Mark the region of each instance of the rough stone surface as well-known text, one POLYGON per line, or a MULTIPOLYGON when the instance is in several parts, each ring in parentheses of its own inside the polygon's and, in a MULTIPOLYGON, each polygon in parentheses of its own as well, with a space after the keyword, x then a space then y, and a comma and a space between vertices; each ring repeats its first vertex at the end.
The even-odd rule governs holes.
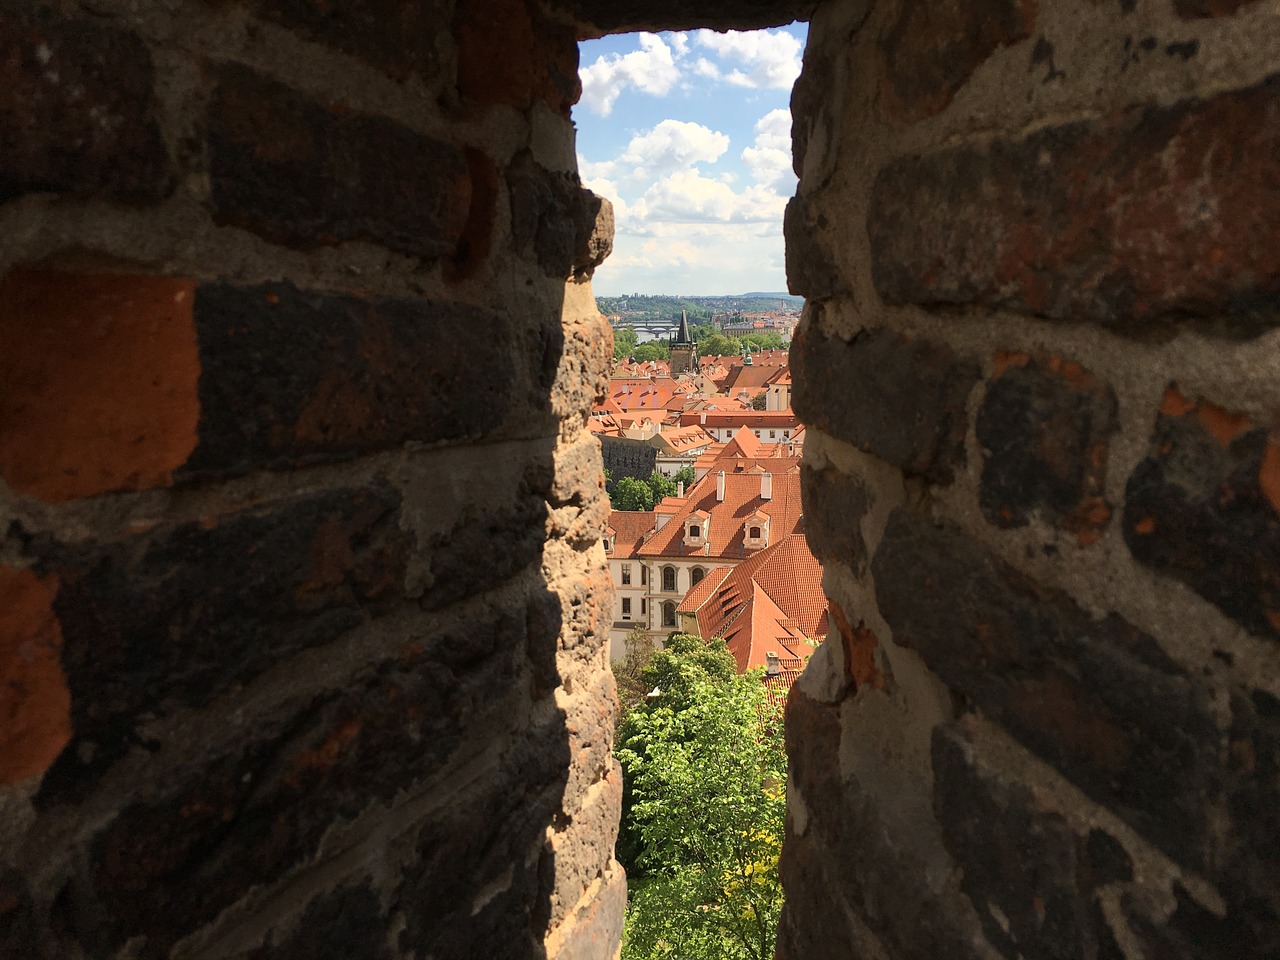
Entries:
POLYGON ((716 0, 661 0, 655 3, 644 0, 565 0, 564 6, 590 26, 583 31, 585 36, 646 30, 681 30, 694 29, 712 24, 719 30, 746 30, 785 25, 793 21, 809 19, 816 5, 815 0, 744 0, 729 7, 716 0))
POLYGON ((455 146, 426 137, 386 119, 322 105, 269 78, 239 66, 222 66, 217 72, 217 89, 209 108, 207 136, 214 209, 220 222, 247 229, 280 243, 309 247, 360 239, 431 260, 452 256, 462 236, 471 200, 470 174, 463 152, 455 146))
POLYGON ((939 727, 933 737, 934 805, 950 852, 964 867, 963 887, 978 911, 987 939, 1009 960, 1022 956, 1061 960, 1083 960, 1115 954, 1114 936, 1106 926, 1090 895, 1125 851, 1099 830, 1083 838, 1058 814, 1042 809, 1030 789, 977 767, 969 749, 969 737, 961 727, 939 727), (1095 850, 1103 858, 1096 868, 1090 857, 1095 850))
POLYGON ((979 503, 988 521, 1005 528, 1025 526, 1036 516, 1075 534, 1083 545, 1096 540, 1111 518, 1111 507, 1104 498, 1109 437, 1115 426, 1117 405, 1111 388, 1075 362, 1057 357, 1033 359, 1024 354, 997 356, 998 375, 990 385, 976 419, 976 435, 985 452, 979 503))
POLYGON ((881 42, 885 81, 881 88, 881 109, 891 118, 910 121, 929 116, 945 108, 972 72, 999 48, 1029 37, 1034 25, 1036 6, 1034 0, 904 0, 881 42))
POLYGON ((1005 565, 972 541, 898 509, 894 511, 872 565, 880 611, 893 626, 895 643, 917 650, 939 677, 1100 801, 1129 821, 1178 860, 1202 868, 1211 858, 1215 825, 1210 805, 1220 801, 1221 738, 1208 693, 1163 653, 1155 641, 1115 615, 1095 621, 1066 596, 1050 591, 1005 565))
POLYGON ((164 198, 172 187, 171 161, 155 117, 154 72, 149 51, 135 35, 91 20, 61 21, 46 12, 21 12, 12 6, 0 12, 0 161, 0 204, 26 193, 50 192, 101 196, 131 204, 148 204, 164 198))
POLYGON ((402 595, 405 566, 414 540, 397 526, 399 495, 387 486, 329 491, 91 547, 49 545, 46 564, 61 581, 53 607, 64 635, 62 665, 72 697, 73 743, 43 783, 42 792, 50 801, 81 792, 109 764, 140 739, 135 727, 146 718, 177 706, 198 707, 300 650, 327 642, 394 605, 402 595))
POLYGON ((1170 107, 1133 109, 1099 120, 1049 127, 1019 139, 996 139, 985 145, 964 145, 894 161, 876 176, 868 222, 875 287, 885 300, 894 304, 973 305, 1017 310, 1056 319, 1093 321, 1135 330, 1191 317, 1214 326, 1227 319, 1238 329, 1267 329, 1280 319, 1280 253, 1269 241, 1270 225, 1280 221, 1280 192, 1269 186, 1280 182, 1280 76, 1261 84, 1203 100, 1189 99, 1170 107))
POLYGON ((388 925, 377 894, 369 885, 348 887, 317 897, 307 908, 293 934, 281 942, 267 945, 251 954, 248 960, 287 960, 304 957, 314 960, 393 960, 385 938, 377 934, 388 925))
POLYGON ((869 557, 860 526, 869 506, 868 490, 864 484, 835 469, 816 470, 806 466, 802 471, 803 501, 807 510, 830 519, 822 524, 806 525, 805 532, 808 545, 818 559, 825 561, 839 561, 849 565, 858 573, 865 573, 869 557))
POLYGON ((795 409, 804 422, 909 472, 937 482, 949 482, 956 467, 964 462, 965 402, 979 375, 977 365, 960 358, 944 346, 883 329, 858 332, 850 342, 823 334, 809 326, 798 335, 790 353, 796 387, 792 396, 795 409))
POLYGON ((458 45, 457 89, 462 98, 486 106, 498 105, 526 109, 539 101, 565 117, 580 95, 577 37, 572 27, 543 13, 539 6, 526 0, 493 0, 487 3, 459 3, 453 27, 458 45))
POLYGON ((1182 580, 1252 632, 1280 640, 1280 442, 1244 418, 1204 400, 1191 401, 1170 386, 1157 418, 1148 455, 1133 471, 1126 486, 1124 535, 1134 558, 1158 571, 1182 580))
POLYGON ((282 283, 247 288, 220 284, 201 286, 196 293, 195 315, 201 363, 199 443, 181 472, 185 475, 232 474, 256 467, 281 468, 303 463, 338 460, 416 440, 430 442, 478 437, 497 426, 512 406, 514 371, 507 323, 494 312, 461 304, 310 293, 282 283), (467 347, 482 343, 495 352, 487 355, 467 347))

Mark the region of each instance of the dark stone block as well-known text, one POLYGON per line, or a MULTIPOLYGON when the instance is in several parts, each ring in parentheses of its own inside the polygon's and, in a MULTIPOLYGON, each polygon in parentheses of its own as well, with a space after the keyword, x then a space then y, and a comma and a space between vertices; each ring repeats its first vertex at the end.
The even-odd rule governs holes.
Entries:
POLYGON ((785 211, 784 225, 786 272, 789 292, 815 301, 830 298, 847 291, 847 287, 828 240, 821 235, 830 227, 824 201, 829 200, 820 193, 789 198, 785 211))
POLYGON ((939 677, 1099 802, 1105 804, 1178 861, 1202 870, 1212 860, 1216 834, 1210 809, 1221 796, 1222 741, 1209 691, 1171 661, 1154 640, 1117 616, 1094 621, 1066 595, 1034 583, 971 540, 899 509, 893 512, 872 566, 880 610, 892 627, 896 643, 916 650, 939 677))
POLYGON ((0 864, 0 956, 14 960, 45 960, 53 955, 44 949, 41 925, 37 920, 31 896, 26 884, 19 873, 0 864))
POLYGON ((59 20, 49 11, 34 12, 35 4, 19 4, 0 10, 0 204, 25 193, 50 192, 99 195, 134 205, 158 202, 170 192, 173 179, 172 165, 155 117, 154 71, 149 50, 137 35, 90 20, 59 20), (30 13, 17 13, 14 6, 32 9, 30 13))
POLYGON ((886 82, 881 85, 881 109, 892 119, 912 121, 933 115, 945 108, 976 68, 988 59, 997 49, 1029 37, 1035 21, 1036 3, 1030 0, 901 0, 896 18, 880 42, 886 82))
POLYGON ((816 557, 825 562, 832 561, 845 563, 860 577, 867 569, 868 556, 860 525, 870 505, 869 493, 862 482, 833 468, 817 470, 807 466, 802 469, 802 489, 804 509, 813 522, 805 524, 807 542, 816 557))
MULTIPOLYGON (((518 742, 506 755, 522 756, 518 743, 533 734, 515 728, 515 702, 522 698, 523 617, 499 615, 450 634, 410 639, 391 658, 354 674, 344 687, 283 705, 279 715, 266 719, 233 751, 209 757, 199 769, 174 783, 162 796, 133 803, 101 829, 92 843, 86 884, 93 891, 104 929, 79 931, 84 940, 96 936, 113 945, 137 936, 147 937, 141 958, 163 958, 174 942, 205 924, 255 886, 272 883, 312 856, 333 824, 355 818, 375 802, 392 803, 401 793, 412 792, 460 757, 473 757, 509 737, 518 742)), ((523 790, 563 775, 568 759, 544 752, 502 782, 512 809, 528 802, 523 790)), ((493 831, 507 828, 504 810, 464 807, 467 815, 484 820, 493 831)), ((467 893, 452 868, 440 881, 467 893)), ((443 817, 456 810, 446 804, 443 817)))
POLYGON ((273 80, 240 66, 224 65, 217 70, 217 85, 206 120, 214 213, 219 222, 253 231, 272 241, 307 248, 363 239, 431 261, 453 256, 462 237, 471 203, 471 181, 465 156, 457 146, 437 141, 383 118, 328 108, 273 80))
POLYGON ((710 24, 719 30, 746 30, 782 26, 797 20, 809 21, 817 0, 742 0, 729 7, 719 0, 577 0, 570 0, 566 5, 577 16, 604 34, 641 30, 660 31, 705 28, 710 24))
POLYGON ((607 256, 612 247, 612 220, 610 212, 608 236, 597 235, 596 226, 604 202, 592 192, 581 187, 575 175, 546 170, 526 157, 514 164, 509 175, 511 221, 516 250, 523 255, 532 255, 548 277, 567 278, 573 275, 586 275, 607 256))
POLYGON ((200 354, 198 447, 179 474, 233 474, 256 468, 283 468, 299 464, 345 459, 414 441, 429 442, 478 438, 502 422, 513 404, 513 343, 504 317, 472 305, 304 292, 284 283, 247 288, 218 284, 197 288, 195 315, 200 354))
POLYGON ((1242 8, 1258 1, 1256 0, 1174 0, 1174 8, 1180 18, 1185 19, 1218 18, 1232 15, 1242 8))
POLYGON ((1108 323, 1134 332, 1189 318, 1222 333, 1251 333, 1274 326, 1280 318, 1280 248, 1272 242, 1272 226, 1280 220, 1280 192, 1269 187, 1280 179, 1280 75, 1248 89, 1039 130, 1019 140, 1002 139, 901 158, 885 167, 876 178, 867 222, 875 287, 888 303, 1009 309, 1060 320, 1108 323))
POLYGON ((576 29, 560 18, 545 15, 540 6, 521 0, 491 0, 485 3, 458 3, 453 25, 457 49, 457 89, 462 100, 485 106, 504 105, 525 111, 539 101, 567 119, 571 108, 581 94, 576 29))
MULTIPOLYGON (((1084 841, 1059 814, 1041 808, 1027 786, 978 768, 972 755, 970 734, 954 724, 936 729, 933 738, 934 806, 948 849, 963 867, 962 885, 978 912, 988 941, 1010 960, 1025 956, 1053 960, 1095 960, 1100 939, 1107 942, 1111 936, 1093 904, 1092 892, 1100 880, 1090 858, 1096 844, 1084 841)), ((1128 858, 1115 840, 1096 830, 1110 845, 1098 843, 1105 857, 1100 870, 1113 870, 1117 856, 1128 858)))
POLYGON ((1280 443, 1242 417, 1203 401, 1194 404, 1170 387, 1157 419, 1148 456, 1135 468, 1126 485, 1124 536, 1135 558, 1159 572, 1180 579, 1251 632, 1280 640, 1280 443))
POLYGON ((976 364, 959 358, 947 347, 882 329, 859 332, 850 342, 823 334, 806 323, 790 349, 795 383, 794 406, 802 421, 880 458, 910 474, 920 475, 934 482, 950 482, 954 468, 964 463, 963 439, 967 423, 964 403, 980 376, 976 364))
POLYGON ((387 943, 388 918, 384 916, 378 896, 368 885, 348 886, 316 898, 309 904, 298 924, 296 931, 277 945, 269 944, 251 954, 246 960, 384 960, 394 960, 387 943))
POLYGON ((1058 358, 1032 359, 1022 355, 1002 355, 997 361, 1004 367, 990 386, 976 420, 976 436, 986 452, 979 499, 985 518, 1000 527, 1023 527, 1035 516, 1077 534, 1082 544, 1096 540, 1111 518, 1111 508, 1104 498, 1108 441, 1115 426, 1116 400, 1109 386, 1075 363, 1058 358))
POLYGON ((281 24, 302 36, 359 58, 399 80, 415 75, 429 85, 441 75, 442 65, 437 39, 450 28, 454 4, 448 0, 329 0, 322 4, 307 0, 260 0, 256 5, 261 16, 281 24))
POLYGON ((44 804, 74 799, 95 782, 101 771, 139 740, 135 728, 139 721, 176 706, 199 707, 301 650, 328 642, 400 602, 413 537, 399 528, 399 495, 389 487, 374 486, 357 490, 336 490, 276 503, 208 521, 157 530, 125 541, 87 547, 52 545, 42 551, 47 567, 58 575, 61 585, 54 605, 64 637, 62 664, 72 696, 73 738, 43 782, 39 799, 44 804))

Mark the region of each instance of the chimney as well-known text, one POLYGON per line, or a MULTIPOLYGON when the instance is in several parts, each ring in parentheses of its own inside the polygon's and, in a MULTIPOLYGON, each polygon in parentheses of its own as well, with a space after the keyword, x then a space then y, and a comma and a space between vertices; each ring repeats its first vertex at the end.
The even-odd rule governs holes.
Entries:
POLYGON ((760 495, 763 500, 772 500, 772 474, 768 472, 761 473, 761 490, 760 495))
POLYGON ((722 470, 717 473, 716 496, 716 500, 719 502, 723 502, 725 498, 725 472, 722 470))
POLYGON ((677 489, 676 494, 677 498, 684 498, 685 494, 685 486, 684 481, 679 481, 677 484, 677 489))
POLYGON ((766 655, 767 660, 766 671, 766 676, 778 676, 782 671, 779 655, 773 651, 769 651, 766 655))

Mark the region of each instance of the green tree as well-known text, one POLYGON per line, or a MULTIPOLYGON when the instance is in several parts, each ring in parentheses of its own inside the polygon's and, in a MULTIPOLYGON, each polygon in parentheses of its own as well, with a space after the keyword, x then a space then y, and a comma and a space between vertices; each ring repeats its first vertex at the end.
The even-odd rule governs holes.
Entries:
POLYGON ((614 509, 628 511, 643 511, 652 510, 654 506, 654 496, 652 487, 644 481, 631 477, 623 477, 615 485, 611 501, 614 509))
POLYGON ((614 345, 613 352, 613 359, 618 360, 632 356, 637 346, 637 335, 635 329, 629 326, 613 328, 614 345))
POLYGON ((704 342, 700 342, 699 347, 700 354, 708 356, 725 356, 736 355, 741 352, 741 341, 737 338, 720 333, 714 333, 704 342))
POLYGON ((633 349, 630 355, 637 361, 642 362, 669 358, 669 346, 665 341, 653 340, 640 344, 633 349))
POLYGON ((617 755, 623 767, 626 787, 619 855, 633 852, 632 889, 623 944, 623 960, 770 960, 783 899, 777 870, 785 811, 785 763, 780 712, 770 704, 758 671, 739 676, 723 641, 674 634, 641 674, 658 691, 627 713, 619 729, 617 755))
POLYGON ((749 343, 753 351, 777 349, 783 348, 784 344, 780 333, 776 331, 769 331, 765 332, 754 332, 745 334, 742 339, 745 343, 749 343))
POLYGON ((637 625, 624 638, 624 654, 622 659, 610 661, 617 687, 620 708, 619 725, 627 712, 642 702, 645 696, 652 688, 645 685, 644 672, 655 652, 654 642, 649 636, 644 627, 637 625))
POLYGON ((653 503, 659 503, 662 498, 675 495, 677 491, 675 481, 655 469, 647 481, 653 493, 653 503))
POLYGON ((679 469, 672 479, 673 483, 684 483, 686 491, 694 485, 696 473, 694 466, 690 465, 679 469))
POLYGON ((751 398, 751 407, 753 410, 762 411, 766 409, 767 405, 767 390, 761 390, 751 398))

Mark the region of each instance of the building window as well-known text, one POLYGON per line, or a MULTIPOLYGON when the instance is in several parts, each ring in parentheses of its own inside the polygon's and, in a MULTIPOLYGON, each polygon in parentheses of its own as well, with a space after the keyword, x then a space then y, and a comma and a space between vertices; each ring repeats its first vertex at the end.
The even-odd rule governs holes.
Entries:
POLYGON ((691 587, 699 583, 705 576, 706 571, 700 567, 696 567, 691 570, 690 577, 691 587))
POLYGON ((699 525, 690 525, 688 529, 688 534, 689 538, 694 539, 701 537, 701 529, 699 525))
POLYGON ((647 612, 647 602, 645 598, 640 598, 640 613, 643 617, 647 612))
POLYGON ((621 584, 628 585, 632 583, 632 575, 631 564, 627 563, 621 564, 621 584))
POLYGON ((677 588, 677 572, 675 568, 671 566, 665 566, 662 571, 662 589, 666 592, 675 592, 677 588))
POLYGON ((621 603, 622 619, 627 620, 631 619, 631 598, 622 598, 621 603))
POLYGON ((676 624, 676 605, 672 602, 665 602, 662 606, 662 625, 665 627, 674 627, 676 624))
POLYGON ((772 440, 776 438, 776 431, 774 430, 770 430, 769 432, 769 436, 772 440))
POLYGON ((641 573, 641 585, 647 585, 647 566, 642 564, 640 569, 641 573))
POLYGON ((757 540, 761 538, 761 528, 758 526, 753 526, 749 528, 749 539, 757 540))

